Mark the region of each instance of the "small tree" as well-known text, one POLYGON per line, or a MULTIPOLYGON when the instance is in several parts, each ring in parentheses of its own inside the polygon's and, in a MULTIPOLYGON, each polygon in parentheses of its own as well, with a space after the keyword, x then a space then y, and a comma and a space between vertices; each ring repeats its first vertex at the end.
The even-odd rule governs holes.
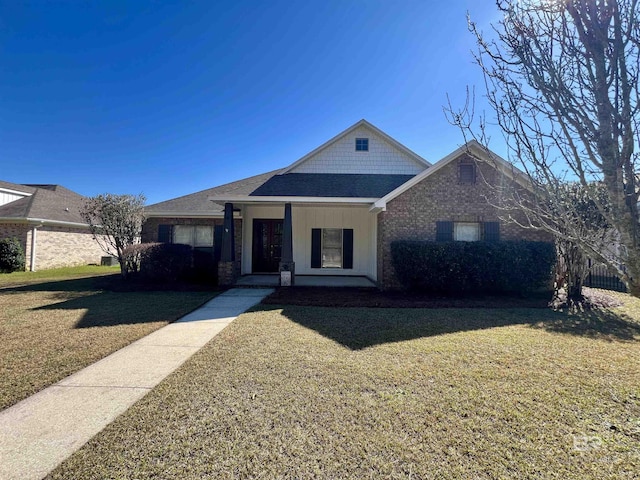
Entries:
POLYGON ((19 241, 15 238, 6 238, 4 239, 0 239, 0 273, 11 273, 16 271, 25 270, 25 257, 23 249, 19 241))
POLYGON ((87 199, 80 213, 89 226, 94 238, 105 252, 111 254, 115 253, 120 263, 122 277, 126 278, 131 273, 137 272, 139 267, 139 255, 136 249, 130 247, 139 243, 143 223, 145 219, 144 212, 144 205, 146 198, 141 194, 136 196, 130 195, 103 194, 87 199))

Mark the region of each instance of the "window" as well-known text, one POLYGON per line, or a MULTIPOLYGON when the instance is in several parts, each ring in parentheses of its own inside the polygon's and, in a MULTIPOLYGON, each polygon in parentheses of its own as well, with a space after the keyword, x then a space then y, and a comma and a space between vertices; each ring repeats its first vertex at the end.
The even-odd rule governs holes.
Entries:
POLYGON ((349 269, 353 269, 353 229, 327 228, 312 228, 311 257, 311 268, 326 268, 349 269))
POLYGON ((454 225, 454 241, 468 241, 466 242, 479 241, 480 239, 480 223, 462 222, 456 222, 454 225))
POLYGON ((477 241, 482 240, 488 242, 495 242, 500 241, 500 226, 499 222, 464 222, 438 221, 436 224, 436 241, 477 241))
POLYGON ((355 141, 355 150, 358 151, 368 151, 369 149, 369 139, 367 138, 356 138, 355 141))
POLYGON ((213 226, 197 225, 175 225, 173 228, 173 243, 184 244, 190 245, 194 247, 212 247, 214 243, 213 238, 213 226))
POLYGON ((342 229, 322 229, 322 239, 321 254, 322 261, 321 268, 342 268, 342 229))
POLYGON ((475 184, 476 180, 476 169, 474 163, 459 163, 459 184, 475 184))

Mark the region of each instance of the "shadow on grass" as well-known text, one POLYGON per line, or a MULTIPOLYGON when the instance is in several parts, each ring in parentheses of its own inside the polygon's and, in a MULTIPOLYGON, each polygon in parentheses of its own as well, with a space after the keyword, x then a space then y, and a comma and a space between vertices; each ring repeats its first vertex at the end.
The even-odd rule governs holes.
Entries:
POLYGON ((150 292, 128 293, 103 291, 87 292, 65 292, 59 291, 51 299, 58 302, 34 308, 33 311, 64 310, 84 312, 73 328, 108 327, 125 324, 129 325, 156 322, 165 320, 169 321, 176 320, 163 309, 167 304, 167 294, 163 292, 150 292))
POLYGON ((192 282, 155 283, 136 280, 125 280, 118 274, 113 274, 73 279, 57 280, 48 281, 23 285, 4 287, 0 291, 4 293, 19 292, 38 292, 43 291, 58 292, 75 292, 98 291, 100 290, 118 292, 125 292, 186 291, 218 291, 218 287, 206 282, 192 282))
MULTIPOLYGON (((440 309, 401 309, 306 307, 281 305, 283 315, 292 321, 312 330, 353 350, 358 350, 377 345, 468 331, 481 330, 514 325, 526 325, 551 332, 581 336, 606 341, 640 341, 640 325, 629 318, 604 310, 572 314, 548 310, 524 308, 520 309, 460 309, 456 308, 440 309)), ((272 309, 270 304, 264 309, 272 309)))
POLYGON ((5 288, 1 291, 3 295, 16 295, 33 292, 43 294, 32 300, 34 304, 32 311, 58 311, 62 310, 82 312, 74 328, 108 327, 112 326, 174 321, 209 300, 216 289, 208 285, 176 284, 148 284, 124 281, 116 274, 45 282, 5 288))

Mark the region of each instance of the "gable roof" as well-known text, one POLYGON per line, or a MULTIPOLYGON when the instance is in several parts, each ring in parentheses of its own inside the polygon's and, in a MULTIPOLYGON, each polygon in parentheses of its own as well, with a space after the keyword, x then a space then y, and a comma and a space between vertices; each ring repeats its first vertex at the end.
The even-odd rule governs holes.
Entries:
POLYGON ((414 175, 355 174, 326 174, 304 173, 288 173, 281 175, 275 175, 251 193, 250 196, 293 196, 316 197, 346 197, 379 198, 411 179, 414 175))
POLYGON ((290 172, 328 148, 334 145, 345 137, 349 135, 360 127, 364 127, 370 130, 391 145, 408 156, 412 160, 422 169, 430 167, 430 163, 391 137, 375 126, 364 119, 357 122, 301 158, 284 169, 281 174, 290 172))
MULTIPOLYGON (((86 225, 80 214, 81 209, 85 201, 84 197, 64 187, 57 185, 47 185, 48 189, 31 186, 26 187, 32 190, 30 195, 0 206, 0 220, 29 221, 45 222, 80 225, 86 225)), ((1 182, 6 185, 9 182, 1 182)))
POLYGON ((224 211, 224 206, 214 203, 209 200, 209 196, 226 195, 248 195, 275 175, 279 174, 282 170, 280 169, 250 177, 187 195, 161 202, 145 207, 145 213, 149 216, 196 216, 219 215, 224 211))
POLYGON ((513 165, 475 140, 471 140, 441 159, 432 166, 389 193, 374 203, 372 209, 385 209, 387 203, 417 184, 435 173, 459 157, 464 154, 469 154, 476 160, 493 164, 501 173, 506 175, 525 188, 530 189, 531 187, 527 176, 513 165))
POLYGON ((415 171, 420 172, 428 168, 431 164, 368 122, 364 118, 297 161, 287 167, 179 197, 150 205, 145 208, 145 214, 150 217, 205 217, 222 215, 224 202, 251 203, 282 201, 287 198, 302 202, 311 202, 315 199, 321 203, 364 203, 369 204, 411 179, 416 174, 370 173, 296 173, 292 170, 361 127, 367 128, 385 142, 400 152, 402 158, 409 157, 416 166, 415 171))

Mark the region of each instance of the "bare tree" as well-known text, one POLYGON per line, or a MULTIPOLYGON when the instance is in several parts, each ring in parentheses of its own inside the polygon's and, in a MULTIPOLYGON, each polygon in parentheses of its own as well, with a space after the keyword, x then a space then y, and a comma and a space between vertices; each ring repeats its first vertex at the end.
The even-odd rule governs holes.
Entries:
POLYGON ((115 253, 119 261, 122 276, 126 278, 129 274, 138 270, 138 250, 132 247, 140 242, 140 237, 143 223, 145 219, 144 212, 144 205, 146 198, 142 195, 126 195, 103 194, 87 199, 80 213, 89 226, 93 236, 103 250, 110 254, 115 253))
MULTIPOLYGON (((478 51, 474 58, 484 73, 487 98, 507 144, 509 160, 520 164, 529 177, 533 194, 521 203, 530 227, 542 228, 573 242, 586 254, 603 262, 623 280, 631 294, 640 297, 640 229, 638 211, 637 145, 640 114, 638 81, 640 70, 640 14, 637 0, 496 0, 503 17, 487 36, 470 20, 470 29, 477 39, 478 51), (576 211, 562 194, 568 181, 578 182, 611 229, 621 248, 602 248, 603 236, 583 238, 585 222, 576 222, 576 211), (593 185, 604 184, 606 200, 594 192, 593 185), (553 215, 570 219, 559 222, 553 215), (544 208, 550 203, 554 208, 544 208)), ((489 143, 485 118, 481 115, 478 126, 474 121, 472 108, 464 108, 457 112, 449 111, 452 121, 485 146, 489 143)))

